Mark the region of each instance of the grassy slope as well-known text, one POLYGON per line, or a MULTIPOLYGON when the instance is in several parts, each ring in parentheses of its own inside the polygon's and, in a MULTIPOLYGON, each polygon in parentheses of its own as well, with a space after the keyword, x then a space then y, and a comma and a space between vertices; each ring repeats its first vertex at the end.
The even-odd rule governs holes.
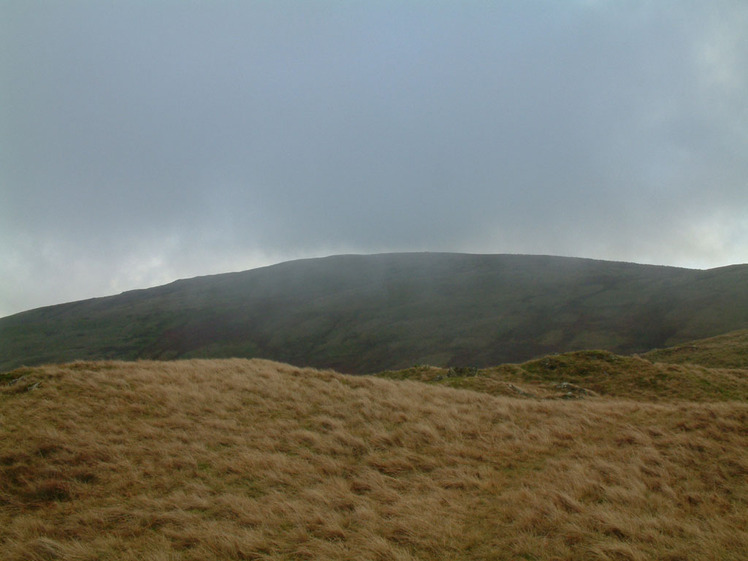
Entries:
POLYGON ((417 363, 485 366, 525 360, 550 353, 588 348, 602 348, 621 353, 642 352, 748 326, 748 265, 701 271, 577 259, 534 256, 435 254, 398 254, 369 256, 343 256, 292 262, 247 272, 181 281, 157 288, 35 310, 0 319, 0 371, 20 366, 80 359, 188 358, 195 357, 260 357, 357 373, 407 367, 417 363))
POLYGON ((257 360, 212 361, 79 363, 26 369, 4 376, 0 389, 0 558, 8 561, 54 559, 164 560, 329 559, 385 560, 618 559, 713 560, 738 561, 748 548, 748 432, 747 402, 702 403, 682 401, 658 403, 597 397, 575 401, 516 399, 423 384, 300 369, 257 360))
POLYGON ((400 380, 408 379, 499 395, 546 398, 579 398, 594 395, 650 401, 688 400, 693 401, 748 401, 748 330, 741 330, 712 338, 694 341, 682 346, 652 351, 642 356, 623 356, 604 351, 579 351, 547 356, 520 364, 506 364, 486 369, 466 368, 454 368, 450 369, 421 365, 406 369, 380 372, 379 377, 400 380))
POLYGON ((643 356, 653 361, 677 364, 693 364, 717 368, 748 368, 748 329, 728 333, 707 339, 693 341, 674 347, 650 351, 643 356))
POLYGON ((418 366, 403 370, 381 372, 378 377, 401 380, 410 379, 463 389, 468 389, 498 395, 550 398, 577 398, 595 395, 652 401, 690 400, 695 401, 717 401, 748 400, 748 378, 746 369, 714 369, 692 365, 676 365, 664 363, 655 363, 635 357, 626 357, 603 351, 580 351, 550 356, 517 365, 508 364, 486 369, 448 369, 425 366, 418 366))

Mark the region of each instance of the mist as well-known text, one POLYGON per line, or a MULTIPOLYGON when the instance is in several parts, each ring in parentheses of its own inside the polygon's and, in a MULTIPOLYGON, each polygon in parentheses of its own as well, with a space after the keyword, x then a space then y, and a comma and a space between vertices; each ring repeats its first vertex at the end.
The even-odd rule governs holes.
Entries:
POLYGON ((345 253, 424 251, 550 254, 701 268, 748 262, 748 38, 748 5, 743 2, 419 2, 280 2, 3 2, 0 14, 0 316, 43 305, 143 288, 197 275, 242 270, 290 259, 345 253))

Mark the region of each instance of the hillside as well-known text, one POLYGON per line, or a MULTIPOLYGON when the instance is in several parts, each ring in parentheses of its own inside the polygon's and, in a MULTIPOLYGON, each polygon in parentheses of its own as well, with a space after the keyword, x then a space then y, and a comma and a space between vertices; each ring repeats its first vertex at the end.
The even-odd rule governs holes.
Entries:
POLYGON ((748 401, 748 330, 740 330, 711 338, 693 341, 676 347, 654 350, 641 356, 624 356, 601 350, 577 351, 542 357, 520 364, 505 364, 488 368, 445 368, 426 365, 417 365, 406 369, 378 372, 377 377, 396 380, 410 380, 498 395, 536 399, 577 399, 593 397, 627 399, 646 401, 748 401))
POLYGON ((679 346, 663 349, 656 349, 642 355, 646 358, 653 361, 677 364, 692 364, 718 368, 748 368, 748 329, 740 330, 701 340, 691 341, 679 346))
POLYGON ((432 560, 589 559, 741 560, 748 547, 748 434, 748 405, 745 401, 657 403, 597 397, 569 401, 507 398, 413 382, 349 376, 255 360, 233 360, 160 362, 86 362, 24 369, 1 376, 0 388, 0 558, 9 561, 39 559, 128 561, 138 559, 184 561, 340 559, 423 561, 432 560))
POLYGON ((646 401, 673 401, 677 400, 700 401, 748 401, 748 368, 712 368, 694 364, 676 364, 656 362, 635 356, 623 356, 604 351, 577 351, 538 358, 522 364, 506 364, 485 369, 467 368, 440 368, 426 365, 379 373, 379 377, 398 380, 413 380, 496 395, 531 398, 558 399, 575 399, 591 397, 610 397, 646 401))
POLYGON ((748 264, 704 271, 568 258, 537 256, 444 254, 425 253, 335 257, 296 261, 250 271, 184 280, 152 289, 37 309, 0 319, 0 371, 20 366, 85 359, 146 359, 259 357, 353 373, 363 373, 410 367, 415 364, 486 367, 502 363, 524 361, 551 353, 597 348, 621 354, 640 353, 748 327, 748 264))

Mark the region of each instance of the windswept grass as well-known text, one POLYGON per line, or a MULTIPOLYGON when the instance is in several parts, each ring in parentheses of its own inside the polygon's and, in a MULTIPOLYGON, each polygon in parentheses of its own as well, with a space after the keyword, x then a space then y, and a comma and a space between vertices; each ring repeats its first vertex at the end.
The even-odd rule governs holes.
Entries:
POLYGON ((585 560, 742 560, 748 547, 748 404, 736 401, 717 403, 648 403, 600 398, 573 401, 516 399, 407 381, 348 376, 256 360, 197 360, 180 362, 84 362, 14 371, 0 382, 0 557, 4 560, 298 560, 475 560, 530 559, 585 560))

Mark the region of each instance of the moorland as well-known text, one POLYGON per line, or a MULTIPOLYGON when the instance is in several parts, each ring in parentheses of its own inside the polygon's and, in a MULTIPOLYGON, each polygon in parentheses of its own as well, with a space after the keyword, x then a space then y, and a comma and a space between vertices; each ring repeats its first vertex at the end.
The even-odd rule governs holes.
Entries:
POLYGON ((133 561, 200 560, 529 560, 743 560, 748 544, 748 334, 745 330, 637 356, 623 356, 604 351, 576 351, 482 369, 418 366, 361 377, 255 359, 199 359, 168 361, 84 361, 22 368, 0 375, 0 557, 5 560, 133 561))
POLYGON ((165 286, 37 309, 0 319, 0 558, 7 561, 400 560, 593 560, 742 561, 748 546, 748 268, 747 264, 704 271, 556 257, 446 254, 392 254, 303 260, 245 272, 183 280, 165 286))
POLYGON ((567 351, 600 349, 622 354, 641 353, 748 327, 748 265, 699 270, 549 256, 419 253, 413 254, 352 255, 295 261, 249 271, 182 280, 160 287, 36 309, 0 319, 0 372, 22 366, 85 360, 112 360, 200 358, 261 358, 349 373, 367 373, 426 364, 442 367, 489 367, 567 351))

